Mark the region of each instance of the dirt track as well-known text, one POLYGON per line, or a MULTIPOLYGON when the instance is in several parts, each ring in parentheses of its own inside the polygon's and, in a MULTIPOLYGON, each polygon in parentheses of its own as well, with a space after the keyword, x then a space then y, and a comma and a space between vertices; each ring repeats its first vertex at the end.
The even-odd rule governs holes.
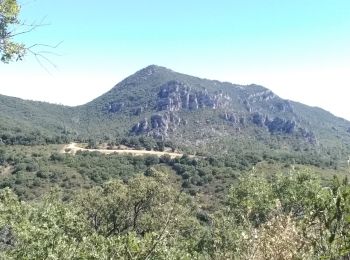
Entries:
POLYGON ((78 151, 101 152, 99 153, 107 154, 111 154, 116 153, 123 154, 144 155, 155 155, 157 156, 168 155, 172 158, 181 157, 184 155, 180 153, 161 152, 159 151, 133 150, 129 150, 123 149, 119 150, 99 149, 88 149, 79 147, 77 143, 71 143, 69 144, 64 146, 62 150, 62 153, 67 153, 74 154, 78 151))

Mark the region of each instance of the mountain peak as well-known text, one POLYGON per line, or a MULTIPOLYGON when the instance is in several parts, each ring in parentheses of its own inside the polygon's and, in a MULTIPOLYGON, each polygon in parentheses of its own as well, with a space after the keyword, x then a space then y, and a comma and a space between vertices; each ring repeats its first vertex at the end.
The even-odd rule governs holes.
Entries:
POLYGON ((138 81, 138 82, 146 80, 153 77, 155 74, 160 75, 172 73, 174 73, 175 72, 165 67, 154 65, 150 65, 136 72, 132 75, 126 78, 125 81, 121 82, 122 83, 130 84, 130 80, 132 82, 138 81))
POLYGON ((150 75, 156 72, 169 71, 167 72, 171 71, 171 70, 165 67, 152 64, 153 65, 150 65, 142 69, 135 73, 137 74, 141 74, 139 73, 143 74, 145 73, 150 75))
POLYGON ((156 64, 153 64, 149 65, 143 69, 157 69, 155 70, 164 69, 169 70, 169 69, 163 66, 155 65, 156 64))

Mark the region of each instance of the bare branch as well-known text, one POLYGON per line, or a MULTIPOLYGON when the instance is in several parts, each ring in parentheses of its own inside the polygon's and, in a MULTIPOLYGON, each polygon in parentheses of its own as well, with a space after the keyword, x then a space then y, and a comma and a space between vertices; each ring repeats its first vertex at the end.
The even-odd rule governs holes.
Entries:
POLYGON ((44 68, 46 72, 48 72, 51 76, 51 74, 47 68, 46 68, 42 62, 42 60, 47 62, 48 63, 53 67, 56 69, 58 68, 56 64, 53 63, 50 59, 43 55, 39 53, 37 53, 29 49, 28 50, 33 56, 34 54, 34 56, 36 60, 42 68, 44 68))
POLYGON ((63 42, 63 40, 55 45, 39 44, 34 44, 26 48, 26 52, 27 51, 34 56, 36 60, 42 68, 44 68, 46 72, 48 72, 51 76, 51 74, 48 69, 44 64, 44 62, 48 63, 51 66, 56 69, 58 69, 57 65, 48 58, 47 55, 61 56, 63 55, 50 51, 43 51, 45 50, 39 51, 35 51, 35 48, 38 47, 43 47, 47 48, 54 49, 58 48, 63 42))
POLYGON ((13 29, 15 30, 9 32, 9 37, 7 38, 12 38, 17 36, 20 35, 28 33, 33 31, 40 27, 42 27, 50 25, 49 23, 44 23, 44 22, 46 19, 46 17, 43 17, 39 23, 35 22, 35 21, 29 24, 28 24, 24 22, 17 22, 15 27, 17 27, 13 29), (22 27, 27 27, 29 28, 25 30, 17 33, 15 33, 18 28, 24 28, 22 27))
POLYGON ((53 49, 55 49, 59 47, 63 42, 63 41, 60 42, 55 45, 41 44, 34 44, 28 47, 27 48, 27 49, 31 49, 39 46, 42 47, 47 47, 53 49))
MULTIPOLYGON (((63 42, 61 42, 53 46, 45 44, 34 44, 30 46, 14 40, 18 36, 33 32, 37 28, 49 25, 49 24, 45 22, 46 18, 47 17, 43 17, 40 21, 36 21, 29 23, 25 21, 20 21, 18 18, 20 7, 16 0, 10 3, 9 2, 10 6, 4 6, 7 8, 2 8, 0 14, 0 57, 2 62, 6 63, 16 60, 14 61, 22 60, 26 53, 32 54, 40 65, 46 69, 43 63, 49 63, 51 67, 58 68, 46 55, 52 55, 59 56, 59 54, 55 54, 53 51, 42 50, 38 51, 34 49, 37 47, 41 47, 55 49, 63 42)), ((0 0, 0 5, 4 2, 0 0)), ((30 2, 25 3, 29 4, 30 2)))

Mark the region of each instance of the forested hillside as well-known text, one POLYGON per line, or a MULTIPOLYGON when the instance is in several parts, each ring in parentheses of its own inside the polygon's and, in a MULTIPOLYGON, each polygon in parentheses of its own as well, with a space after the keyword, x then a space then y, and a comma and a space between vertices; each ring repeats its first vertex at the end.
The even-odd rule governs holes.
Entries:
POLYGON ((350 188, 348 178, 350 170, 347 160, 350 153, 350 123, 321 109, 282 99, 264 87, 256 85, 243 86, 198 78, 174 72, 168 69, 152 65, 139 71, 122 81, 107 93, 82 106, 70 107, 26 100, 0 95, 0 258, 5 259, 339 259, 350 255, 350 188), (163 151, 162 156, 136 154, 132 150, 163 151), (74 141, 82 149, 72 152, 67 144, 74 141), (112 151, 108 154, 100 153, 98 149, 112 151), (125 153, 112 153, 116 149, 125 153))
POLYGON ((198 78, 174 72, 168 69, 152 65, 123 80, 107 93, 84 105, 76 107, 69 107, 25 100, 0 95, 0 107, 2 112, 0 116, 1 142, 5 144, 22 144, 27 145, 36 144, 67 143, 71 141, 86 142, 90 141, 114 144, 122 144, 141 148, 156 149, 160 147, 170 147, 186 153, 208 155, 213 154, 234 154, 252 150, 259 151, 260 156, 276 152, 296 158, 314 156, 313 160, 328 160, 333 164, 344 164, 350 151, 350 123, 321 109, 282 99, 267 89, 258 85, 243 86, 198 78))

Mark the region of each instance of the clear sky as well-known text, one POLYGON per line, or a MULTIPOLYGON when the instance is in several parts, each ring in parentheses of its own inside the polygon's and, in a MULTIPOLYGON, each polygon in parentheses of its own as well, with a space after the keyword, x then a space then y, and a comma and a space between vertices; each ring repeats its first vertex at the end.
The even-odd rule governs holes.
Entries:
POLYGON ((93 1, 78 1, 19 0, 22 5, 22 19, 28 22, 39 22, 44 18, 44 23, 50 23, 18 39, 30 44, 39 43, 53 45, 63 42, 55 51, 40 46, 37 51, 53 51, 60 56, 45 54, 57 67, 56 69, 42 59, 43 67, 30 55, 24 61, 6 65, 0 63, 0 93, 23 98, 72 105, 82 104, 107 91, 124 78, 144 67, 151 64, 161 65, 177 71, 201 77, 243 84, 255 83, 263 85, 282 97, 314 106, 319 106, 339 116, 350 119, 350 15, 350 0, 221 0, 211 1, 187 0, 167 1, 163 0, 93 1))

